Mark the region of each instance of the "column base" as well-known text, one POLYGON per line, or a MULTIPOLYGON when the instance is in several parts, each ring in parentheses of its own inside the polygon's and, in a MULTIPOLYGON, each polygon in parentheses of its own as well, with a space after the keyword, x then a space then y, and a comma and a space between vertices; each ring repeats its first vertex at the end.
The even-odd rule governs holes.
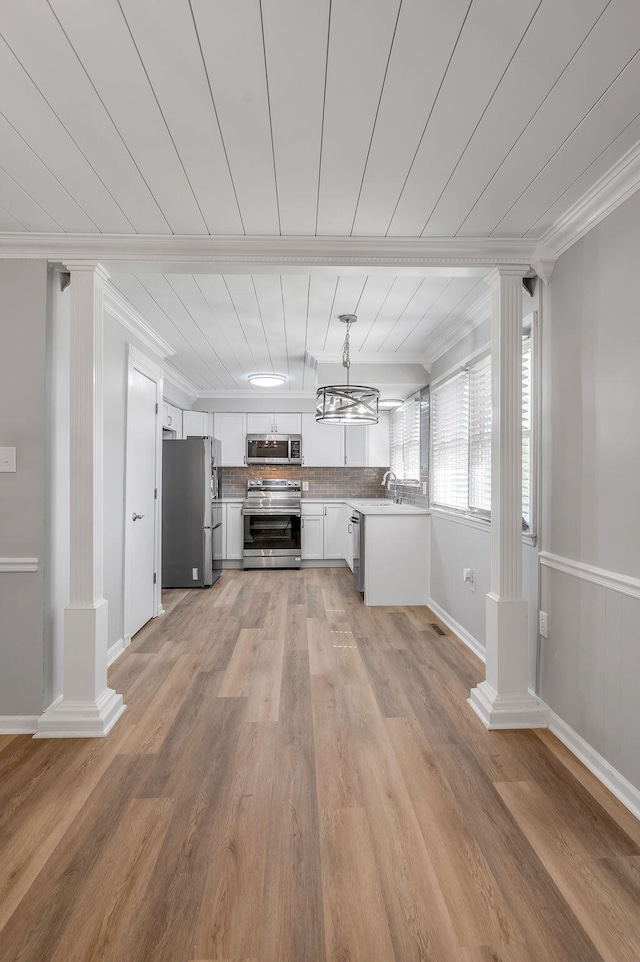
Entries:
POLYGON ((485 681, 470 691, 468 703, 488 730, 548 728, 550 720, 550 711, 547 705, 529 692, 517 692, 500 695, 485 681))
POLYGON ((49 707, 39 718, 37 731, 33 738, 71 738, 104 737, 109 733, 126 708, 123 702, 123 696, 111 689, 106 688, 96 701, 75 701, 65 700, 62 696, 49 707))

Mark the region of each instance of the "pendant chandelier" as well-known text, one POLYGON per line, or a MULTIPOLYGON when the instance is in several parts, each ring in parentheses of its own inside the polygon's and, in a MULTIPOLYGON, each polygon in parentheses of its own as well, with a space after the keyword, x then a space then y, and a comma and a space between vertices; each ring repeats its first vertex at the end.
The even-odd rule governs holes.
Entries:
POLYGON ((359 385, 350 385, 349 380, 350 363, 349 350, 349 338, 351 325, 357 321, 357 316, 350 314, 340 315, 339 320, 347 325, 342 357, 342 364, 346 369, 346 384, 330 385, 318 388, 316 398, 316 421, 320 422, 342 424, 373 424, 379 422, 378 409, 379 391, 375 388, 359 385))

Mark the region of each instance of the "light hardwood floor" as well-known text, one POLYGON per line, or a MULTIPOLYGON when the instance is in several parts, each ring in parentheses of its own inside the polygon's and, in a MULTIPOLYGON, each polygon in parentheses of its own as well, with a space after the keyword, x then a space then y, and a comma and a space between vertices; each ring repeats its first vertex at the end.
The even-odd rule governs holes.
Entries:
POLYGON ((426 608, 364 608, 346 568, 225 573, 214 589, 165 592, 166 614, 145 627, 110 672, 110 685, 124 693, 128 709, 107 740, 33 740, 26 736, 0 736, 0 962, 330 962, 619 962, 640 960, 640 824, 547 732, 487 732, 465 702, 469 691, 483 676, 483 666, 456 638, 435 632, 436 617, 426 608))

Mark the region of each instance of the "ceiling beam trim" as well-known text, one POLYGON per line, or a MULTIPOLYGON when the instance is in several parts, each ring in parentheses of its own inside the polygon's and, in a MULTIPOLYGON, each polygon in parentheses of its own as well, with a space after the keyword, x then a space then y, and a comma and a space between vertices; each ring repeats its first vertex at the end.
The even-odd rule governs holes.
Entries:
POLYGON ((517 239, 482 238, 377 238, 294 236, 174 236, 79 234, 51 234, 14 232, 0 235, 0 258, 40 258, 55 262, 95 259, 107 265, 110 270, 122 269, 206 273, 261 272, 296 273, 327 269, 406 272, 421 276, 429 273, 480 276, 495 265, 530 264, 536 248, 536 241, 517 239))

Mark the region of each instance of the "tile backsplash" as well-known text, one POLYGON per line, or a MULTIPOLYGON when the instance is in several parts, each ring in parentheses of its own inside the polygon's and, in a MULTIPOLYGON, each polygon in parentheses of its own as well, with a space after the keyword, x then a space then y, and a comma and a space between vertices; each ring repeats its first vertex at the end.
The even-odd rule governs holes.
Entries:
POLYGON ((260 478, 282 478, 293 479, 298 478, 309 483, 309 490, 303 492, 303 497, 323 499, 340 498, 380 498, 386 496, 381 484, 385 469, 377 467, 334 467, 254 466, 252 467, 221 467, 222 497, 245 497, 248 480, 260 478))

